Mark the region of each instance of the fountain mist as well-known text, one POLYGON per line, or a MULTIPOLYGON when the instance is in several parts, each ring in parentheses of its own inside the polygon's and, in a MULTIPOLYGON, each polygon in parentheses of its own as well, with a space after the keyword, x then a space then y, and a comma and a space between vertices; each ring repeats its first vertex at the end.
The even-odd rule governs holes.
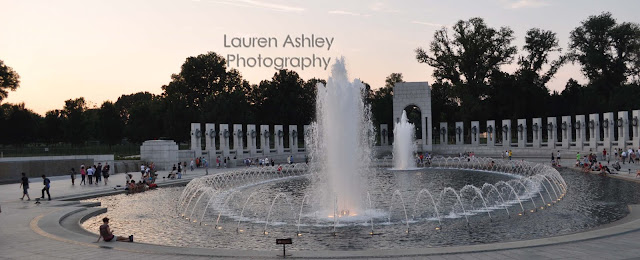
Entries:
POLYGON ((314 189, 320 196, 321 201, 317 201, 325 209, 331 209, 337 197, 337 207, 339 212, 354 213, 362 209, 364 195, 362 191, 363 177, 368 169, 371 162, 372 128, 368 107, 364 105, 362 93, 365 87, 359 79, 349 81, 343 57, 334 64, 326 86, 317 84, 316 115, 316 122, 312 124, 312 134, 309 145, 314 177, 314 189))
POLYGON ((404 170, 412 168, 415 168, 415 162, 413 159, 413 155, 416 151, 416 147, 414 142, 414 138, 415 128, 413 123, 409 123, 406 115, 406 111, 403 111, 400 121, 395 124, 394 129, 393 157, 394 169, 404 170))

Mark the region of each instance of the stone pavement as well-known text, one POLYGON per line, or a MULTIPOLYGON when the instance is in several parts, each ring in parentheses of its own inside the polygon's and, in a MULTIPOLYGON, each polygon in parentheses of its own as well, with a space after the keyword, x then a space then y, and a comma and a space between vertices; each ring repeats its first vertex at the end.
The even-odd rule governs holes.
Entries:
MULTIPOLYGON (((207 250, 155 246, 138 243, 105 242, 93 243, 97 237, 84 231, 72 231, 60 229, 61 217, 55 218, 57 214, 62 214, 71 207, 79 208, 76 202, 61 201, 64 197, 93 196, 97 193, 112 191, 115 184, 125 183, 124 173, 110 176, 110 185, 88 186, 72 185, 68 176, 52 178, 52 201, 45 201, 38 205, 33 202, 20 201, 21 191, 18 184, 0 185, 0 204, 2 208, 0 215, 0 259, 93 259, 100 258, 123 259, 172 259, 225 258, 252 259, 277 258, 278 248, 271 252, 263 252, 254 255, 240 250, 235 258, 233 254, 222 257, 215 255, 206 255, 207 250), (44 221, 52 218, 57 221, 44 221)), ((512 249, 499 249, 509 247, 509 243, 500 243, 480 246, 477 252, 465 253, 456 253, 456 248, 445 248, 446 254, 439 254, 437 249, 428 254, 413 256, 411 250, 404 250, 405 257, 392 257, 396 259, 628 259, 640 257, 640 208, 633 208, 631 215, 622 220, 591 231, 570 235, 582 241, 573 242, 563 241, 561 237, 548 238, 537 246, 512 249), (606 236, 592 239, 589 235, 600 234, 606 236), (608 234, 616 229, 618 234, 608 234)), ((31 185, 32 199, 38 196, 42 185, 41 179, 33 179, 31 185)), ((347 254, 328 255, 310 254, 309 258, 347 258, 347 254)), ((200 169, 183 176, 186 180, 204 175, 204 171, 200 169)), ((377 252, 370 254, 365 253, 358 258, 384 258, 384 253, 377 252)), ((621 173, 612 177, 638 181, 633 174, 621 173)), ((636 170, 640 169, 640 165, 632 165, 624 164, 622 172, 628 169, 636 170)), ((166 185, 179 182, 176 180, 159 180, 159 184, 166 185)), ((306 257, 303 252, 293 252, 293 257, 306 257)), ((228 169, 209 169, 211 175, 228 169)), ((547 163, 546 159, 538 159, 526 158, 529 160, 547 163)), ((530 241, 519 241, 523 244, 537 245, 530 241)), ((134 179, 140 177, 140 173, 134 173, 134 179)), ((160 172, 160 177, 166 176, 167 172, 160 172)), ((574 160, 565 159, 565 164, 574 160)))

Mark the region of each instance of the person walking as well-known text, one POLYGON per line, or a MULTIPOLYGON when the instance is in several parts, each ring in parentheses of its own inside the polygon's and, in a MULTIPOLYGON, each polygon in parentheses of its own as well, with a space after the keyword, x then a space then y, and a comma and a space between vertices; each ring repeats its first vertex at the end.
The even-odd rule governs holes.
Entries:
POLYGON ((25 195, 26 196, 30 202, 30 197, 28 193, 29 185, 29 180, 25 173, 23 171, 21 175, 22 175, 20 187, 23 189, 23 194, 21 198, 19 199, 23 200, 25 195))
POLYGON ((86 186, 86 175, 87 173, 84 165, 81 165, 80 172, 81 176, 81 180, 80 184, 85 184, 86 186))
POLYGON ((108 183, 108 179, 110 175, 109 173, 110 169, 110 165, 109 167, 108 163, 105 163, 105 164, 102 170, 102 176, 104 179, 104 184, 107 185, 108 183))
POLYGON ((74 168, 71 168, 71 172, 70 172, 72 183, 72 185, 75 185, 76 173, 74 168))
POLYGON ((51 201, 50 190, 50 182, 51 182, 49 178, 45 178, 47 177, 44 174, 40 177, 42 177, 44 186, 42 190, 42 194, 41 199, 42 199, 46 198, 44 197, 45 191, 46 191, 48 198, 49 201, 51 201))
POLYGON ((558 152, 556 154, 556 158, 558 158, 558 164, 560 164, 560 160, 563 158, 560 158, 560 150, 558 150, 558 152))
POLYGON ((191 171, 194 171, 195 163, 193 159, 192 159, 190 163, 190 167, 191 171))
POLYGON ((578 162, 581 160, 581 156, 579 152, 577 152, 576 159, 578 162))
POLYGON ((511 160, 512 160, 512 150, 509 150, 508 153, 508 159, 511 160))

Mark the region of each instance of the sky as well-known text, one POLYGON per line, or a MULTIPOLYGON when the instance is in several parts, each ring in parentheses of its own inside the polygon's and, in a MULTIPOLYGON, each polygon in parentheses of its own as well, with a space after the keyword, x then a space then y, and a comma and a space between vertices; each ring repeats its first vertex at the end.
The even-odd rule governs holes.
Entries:
MULTIPOLYGON (((186 58, 213 51, 225 57, 231 53, 247 57, 309 57, 313 55, 330 58, 332 63, 340 56, 345 57, 350 78, 359 78, 376 89, 384 86, 384 80, 390 73, 402 73, 405 81, 434 81, 432 68, 415 60, 415 48, 428 48, 436 30, 473 17, 482 17, 488 25, 495 28, 507 26, 514 30, 516 46, 521 50, 527 29, 536 27, 556 32, 564 52, 567 48, 570 32, 589 16, 610 11, 619 22, 640 22, 637 12, 640 8, 640 1, 631 0, 607 1, 549 0, 461 0, 441 1, 429 0, 383 1, 344 0, 303 1, 281 0, 154 0, 0 0, 0 59, 20 74, 21 86, 3 102, 20 103, 40 114, 63 107, 66 100, 83 96, 93 106, 100 106, 104 100, 116 101, 119 96, 144 91, 161 94, 161 86, 169 83, 171 74, 178 73, 186 58), (332 48, 281 48, 286 36, 298 37, 302 35, 333 38, 332 48), (268 48, 239 48, 225 47, 224 36, 229 40, 234 37, 276 37, 280 46, 268 48)), ((553 90, 562 91, 568 79, 573 78, 582 83, 586 82, 577 64, 567 64, 548 85, 553 90)), ((253 84, 272 77, 276 70, 272 68, 237 67, 243 77, 253 84)), ((330 70, 319 66, 297 71, 303 79, 329 77, 330 70)), ((515 63, 502 68, 508 71, 515 71, 515 63)))

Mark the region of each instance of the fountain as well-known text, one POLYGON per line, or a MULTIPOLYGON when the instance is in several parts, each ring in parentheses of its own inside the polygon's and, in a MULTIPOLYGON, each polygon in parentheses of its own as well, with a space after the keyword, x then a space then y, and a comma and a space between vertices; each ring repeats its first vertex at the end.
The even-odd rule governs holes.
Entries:
POLYGON ((394 135, 393 154, 394 170, 402 170, 415 169, 416 165, 413 156, 416 150, 414 139, 415 128, 414 124, 410 123, 407 118, 406 111, 403 111, 399 122, 396 123, 394 127, 394 135))
POLYGON ((315 176, 313 185, 316 190, 322 192, 319 203, 326 209, 332 209, 336 197, 338 212, 347 212, 354 214, 364 209, 364 195, 362 191, 363 177, 367 172, 370 166, 372 141, 369 133, 372 129, 368 108, 364 105, 362 93, 364 86, 360 80, 349 81, 343 57, 335 62, 332 68, 331 75, 327 81, 327 85, 318 84, 317 88, 316 109, 316 122, 312 124, 311 130, 313 134, 308 144, 312 165, 316 167, 312 172, 315 176))
MULTIPOLYGON (((563 198, 567 192, 567 184, 557 170, 549 166, 521 161, 510 161, 478 157, 468 158, 434 157, 426 167, 412 171, 389 171, 390 166, 396 169, 416 168, 412 158, 415 151, 413 140, 415 127, 407 121, 406 112, 395 126, 394 160, 372 158, 372 125, 369 119, 369 110, 362 98, 363 84, 358 80, 349 81, 343 58, 334 64, 326 85, 318 84, 316 121, 312 124, 306 148, 311 162, 290 165, 240 168, 232 171, 196 178, 166 201, 176 204, 174 215, 189 220, 188 225, 198 222, 202 232, 184 225, 176 229, 186 234, 198 236, 195 242, 216 240, 213 246, 235 248, 261 248, 266 245, 264 236, 297 236, 299 244, 306 248, 316 248, 320 245, 340 249, 352 249, 355 241, 358 248, 374 248, 378 246, 405 247, 397 241, 405 241, 413 247, 421 247, 423 242, 436 245, 460 243, 461 237, 479 233, 484 237, 493 237, 496 229, 505 234, 530 234, 525 229, 532 226, 518 222, 516 215, 526 217, 548 214, 554 210, 536 211, 552 206, 563 198), (229 240, 216 238, 238 235, 237 244, 231 245, 229 240), (473 227, 475 232, 455 232, 473 227), (361 235, 367 236, 370 240, 358 240, 361 235), (327 240, 325 236, 334 236, 339 239, 327 240), (404 240, 401 236, 420 236, 404 240), (433 236, 428 232, 442 232, 433 236), (516 228, 523 232, 511 232, 516 228)), ((475 243, 475 237, 464 237, 464 243, 475 243)), ((566 232, 567 228, 558 228, 553 234, 566 232)), ((538 221, 550 221, 542 216, 538 221)), ((198 244, 205 247, 209 244, 198 244)))

